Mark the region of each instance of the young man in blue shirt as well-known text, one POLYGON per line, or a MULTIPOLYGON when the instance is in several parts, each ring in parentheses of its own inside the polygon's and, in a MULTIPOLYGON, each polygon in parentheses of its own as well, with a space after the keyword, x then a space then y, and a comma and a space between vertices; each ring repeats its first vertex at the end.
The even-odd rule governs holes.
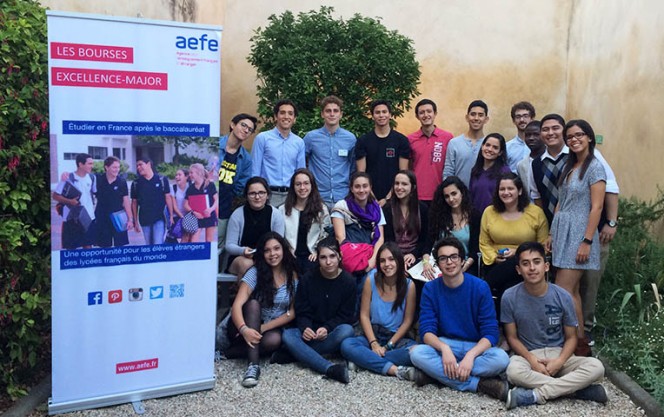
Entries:
POLYGON ((336 202, 344 198, 348 194, 350 175, 354 169, 356 138, 354 134, 340 127, 340 121, 343 115, 343 101, 337 97, 332 95, 324 98, 321 102, 321 116, 324 121, 324 127, 308 132, 304 137, 305 147, 305 153, 309 169, 315 177, 320 194, 330 211, 336 202))
MULTIPOLYGON (((411 349, 410 355, 412 363, 428 376, 451 388, 463 391, 480 392, 503 401, 507 399, 508 386, 506 382, 496 377, 506 369, 509 359, 505 351, 497 347, 499 333, 494 304, 489 287, 486 282, 470 274, 462 272, 466 254, 462 243, 457 238, 443 238, 436 243, 433 251, 442 276, 426 283, 422 292, 419 328, 421 339, 425 344, 418 345, 411 349)), ((416 371, 416 385, 426 384, 426 376, 416 371)))
POLYGON ((275 128, 257 135, 252 146, 252 176, 260 176, 267 180, 271 191, 270 205, 277 207, 285 202, 292 175, 296 169, 305 167, 305 150, 304 141, 290 130, 295 123, 298 113, 294 102, 288 100, 280 100, 275 104, 273 111, 276 122, 275 128))

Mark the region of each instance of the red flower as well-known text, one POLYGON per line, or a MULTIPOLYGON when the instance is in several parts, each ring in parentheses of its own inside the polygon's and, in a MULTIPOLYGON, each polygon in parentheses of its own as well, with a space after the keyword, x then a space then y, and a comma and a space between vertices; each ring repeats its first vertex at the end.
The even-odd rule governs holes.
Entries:
POLYGON ((15 171, 17 167, 20 163, 20 160, 18 156, 14 156, 9 162, 7 166, 10 172, 11 171, 15 171))

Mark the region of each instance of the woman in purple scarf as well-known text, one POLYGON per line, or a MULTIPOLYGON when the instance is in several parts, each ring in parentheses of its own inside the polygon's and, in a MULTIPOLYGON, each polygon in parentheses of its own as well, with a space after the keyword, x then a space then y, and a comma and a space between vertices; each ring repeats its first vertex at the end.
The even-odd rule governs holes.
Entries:
POLYGON ((376 266, 376 257, 378 248, 383 244, 384 240, 383 226, 386 222, 382 211, 372 192, 370 176, 365 172, 355 172, 350 179, 350 190, 348 195, 345 199, 338 201, 335 205, 331 215, 335 237, 340 244, 347 243, 367 243, 373 245, 373 252, 365 270, 369 271, 376 266))

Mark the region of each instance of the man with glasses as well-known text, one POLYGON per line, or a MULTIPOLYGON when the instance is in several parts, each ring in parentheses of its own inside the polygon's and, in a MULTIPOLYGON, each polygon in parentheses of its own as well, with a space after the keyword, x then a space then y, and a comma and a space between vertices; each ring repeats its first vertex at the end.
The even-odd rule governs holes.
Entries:
POLYGON ((242 197, 247 180, 251 177, 252 169, 252 163, 251 154, 242 146, 245 142, 255 131, 257 124, 257 118, 248 114, 242 113, 232 117, 229 134, 219 139, 219 160, 220 164, 219 175, 219 220, 218 231, 220 244, 224 243, 228 221, 233 209, 233 200, 242 197))
POLYGON ((354 134, 340 127, 340 120, 343 114, 343 101, 337 97, 332 95, 324 98, 321 102, 321 116, 324 121, 324 126, 319 129, 313 130, 307 133, 304 138, 305 146, 305 152, 309 168, 316 180, 320 195, 325 203, 331 211, 335 203, 348 195, 350 175, 354 168, 356 138, 354 134))
POLYGON ((425 284, 422 292, 419 328, 421 339, 425 344, 418 345, 411 349, 410 356, 412 362, 419 369, 416 373, 415 383, 420 386, 430 382, 429 377, 447 386, 460 391, 480 392, 502 401, 507 399, 508 386, 506 382, 496 377, 505 370, 509 362, 508 356, 502 349, 495 347, 498 342, 499 333, 494 304, 489 287, 486 282, 468 273, 462 272, 466 254, 462 243, 456 238, 450 237, 439 240, 434 246, 434 253, 442 276, 425 284))
POLYGON ((274 105, 273 112, 276 123, 275 129, 259 133, 256 137, 252 147, 253 166, 252 171, 253 176, 260 176, 268 181, 271 192, 270 204, 276 207, 282 205, 285 201, 292 175, 296 169, 305 167, 305 145, 302 139, 291 131, 292 127, 295 123, 298 113, 295 104, 290 100, 280 100, 274 105))
POLYGON ((514 138, 507 142, 506 147, 508 162, 510 168, 512 172, 517 173, 517 164, 529 156, 530 150, 526 144, 525 139, 525 130, 527 126, 535 117, 535 108, 530 102, 522 101, 513 105, 511 109, 511 117, 513 122, 517 129, 517 134, 514 138))

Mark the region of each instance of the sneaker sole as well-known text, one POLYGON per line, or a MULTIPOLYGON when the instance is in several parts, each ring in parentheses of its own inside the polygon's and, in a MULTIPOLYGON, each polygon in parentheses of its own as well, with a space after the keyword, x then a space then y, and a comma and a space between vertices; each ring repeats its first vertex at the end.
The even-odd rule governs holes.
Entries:
POLYGON ((246 379, 242 381, 241 385, 246 388, 251 388, 255 387, 258 383, 258 380, 256 379, 246 379))

